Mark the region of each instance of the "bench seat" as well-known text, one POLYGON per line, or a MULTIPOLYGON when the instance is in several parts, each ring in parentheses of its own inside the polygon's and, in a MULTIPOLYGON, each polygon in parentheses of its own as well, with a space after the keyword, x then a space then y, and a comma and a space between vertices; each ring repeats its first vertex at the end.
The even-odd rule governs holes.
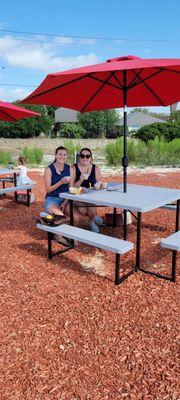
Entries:
POLYGON ((31 205, 30 204, 30 193, 32 189, 35 185, 35 183, 30 184, 17 186, 13 186, 1 189, 0 190, 0 195, 2 195, 13 192, 15 193, 15 200, 17 203, 17 192, 20 191, 27 191, 27 206, 31 205))
POLYGON ((170 250, 180 251, 180 231, 179 231, 175 232, 175 233, 171 235, 166 238, 162 239, 160 243, 163 248, 172 249, 170 250))
POLYGON ((116 238, 97 233, 65 224, 60 225, 55 227, 51 226, 47 226, 39 223, 36 224, 37 228, 43 231, 48 233, 48 255, 50 260, 53 256, 51 246, 51 240, 53 240, 53 234, 62 236, 72 240, 72 245, 67 249, 73 248, 73 241, 75 240, 89 245, 94 247, 103 249, 107 251, 110 251, 116 254, 116 265, 115 280, 115 284, 118 284, 124 280, 135 271, 133 270, 128 273, 120 278, 119 276, 120 264, 120 256, 128 252, 133 249, 133 243, 116 238))
POLYGON ((175 282, 176 278, 176 264, 177 252, 180 251, 180 231, 178 231, 173 234, 161 240, 160 245, 164 248, 166 248, 172 250, 172 274, 170 280, 174 282, 175 282))
POLYGON ((14 186, 1 189, 0 190, 0 194, 4 194, 12 192, 22 191, 25 190, 29 190, 31 189, 36 185, 32 184, 27 184, 29 185, 14 186))
POLYGON ((63 224, 57 227, 52 227, 40 224, 37 224, 37 228, 47 232, 50 232, 54 234, 61 235, 64 237, 70 238, 92 246, 101 248, 108 251, 111 251, 118 254, 124 254, 129 251, 133 249, 133 244, 130 242, 122 240, 117 238, 109 237, 109 236, 97 233, 65 224, 63 224))

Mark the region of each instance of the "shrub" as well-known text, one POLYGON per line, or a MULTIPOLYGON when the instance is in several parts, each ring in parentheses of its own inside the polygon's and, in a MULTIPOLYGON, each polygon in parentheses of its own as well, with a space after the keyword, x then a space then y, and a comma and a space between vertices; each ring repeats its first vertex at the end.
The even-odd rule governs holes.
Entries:
POLYGON ((146 144, 149 140, 153 140, 157 137, 164 137, 165 141, 170 141, 177 138, 180 138, 180 123, 166 122, 168 123, 155 123, 150 125, 146 125, 137 130, 136 137, 138 138, 146 142, 146 144))
POLYGON ((68 138, 73 138, 78 139, 84 136, 85 132, 85 129, 79 124, 68 123, 64 123, 62 127, 60 129, 58 135, 59 137, 68 138))
MULTIPOLYGON (((105 135, 106 138, 113 139, 117 139, 121 137, 122 135, 123 137, 123 126, 117 126, 119 127, 114 127, 114 129, 110 130, 107 131, 105 135)), ((127 135, 128 133, 128 126, 127 128, 127 135)))
POLYGON ((0 150, 0 164, 4 165, 2 166, 7 166, 9 162, 13 161, 12 160, 12 156, 11 153, 8 152, 4 150, 0 150))
MULTIPOLYGON (((180 139, 175 139, 170 142, 166 142, 164 139, 156 137, 154 140, 151 140, 146 143, 142 141, 136 142, 132 140, 128 140, 127 145, 127 153, 129 162, 139 165, 178 165, 180 158, 180 139)), ((106 157, 108 164, 113 165, 118 165, 121 163, 123 144, 123 139, 118 139, 115 144, 109 143, 106 147, 106 157)))
POLYGON ((65 140, 64 145, 66 148, 68 152, 68 162, 72 164, 74 163, 75 153, 75 152, 78 153, 80 152, 81 146, 77 144, 75 144, 71 141, 66 141, 65 140))
POLYGON ((120 138, 114 143, 108 143, 105 148, 106 159, 109 165, 116 165, 116 166, 121 164, 122 160, 122 152, 123 140, 124 139, 120 138))
POLYGON ((35 164, 36 165, 41 163, 43 158, 43 150, 40 148, 35 147, 33 148, 28 148, 26 145, 23 150, 23 156, 25 156, 27 160, 27 162, 31 164, 35 164))

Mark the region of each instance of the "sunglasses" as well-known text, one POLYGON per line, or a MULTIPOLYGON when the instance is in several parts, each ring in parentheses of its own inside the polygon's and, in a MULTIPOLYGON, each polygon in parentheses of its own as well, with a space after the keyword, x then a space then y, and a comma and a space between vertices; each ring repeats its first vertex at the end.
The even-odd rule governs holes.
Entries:
POLYGON ((85 158, 90 159, 91 157, 91 155, 90 154, 86 154, 85 156, 85 154, 81 154, 80 156, 83 160, 85 158))

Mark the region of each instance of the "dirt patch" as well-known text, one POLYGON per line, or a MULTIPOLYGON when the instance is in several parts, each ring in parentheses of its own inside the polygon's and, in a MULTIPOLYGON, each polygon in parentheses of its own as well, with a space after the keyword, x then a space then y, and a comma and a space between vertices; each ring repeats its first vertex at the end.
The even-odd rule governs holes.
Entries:
MULTIPOLYGON (((1 379, 0 398, 4 400, 119 400, 125 399, 136 400, 178 400, 180 396, 178 362, 179 340, 179 289, 180 275, 177 267, 177 283, 172 283, 139 273, 133 275, 118 287, 114 287, 114 255, 105 251, 101 251, 79 243, 74 250, 55 257, 49 262, 47 258, 47 236, 36 229, 34 219, 43 208, 45 194, 42 175, 37 172, 31 172, 30 177, 38 183, 35 189, 35 203, 28 208, 20 204, 15 204, 13 195, 3 196, 0 200, 2 210, 0 214, 1 239, 0 243, 1 259, 0 267, 1 277, 0 291, 1 297, 1 324, 0 337, 1 341, 0 356, 1 379)), ((171 252, 159 246, 159 238, 166 237, 174 230, 175 218, 174 212, 161 209, 143 214, 143 224, 142 235, 143 245, 141 262, 144 267, 167 274, 171 272, 171 252)), ((132 183, 175 188, 180 187, 180 174, 173 173, 159 175, 154 173, 142 174, 129 174, 128 181, 132 183)), ((121 273, 125 273, 135 264, 135 250, 123 256, 121 273)), ((101 233, 122 238, 122 228, 111 228, 101 227, 101 233)), ((128 226, 128 240, 135 242, 136 223, 134 219, 132 224, 128 226)), ((99 209, 99 213, 103 216, 105 209, 99 209)), ((112 176, 108 175, 107 181, 112 181, 112 176)), ((119 177, 113 177, 114 181, 119 181, 119 177)), ((57 243, 53 249, 59 249, 57 243)))

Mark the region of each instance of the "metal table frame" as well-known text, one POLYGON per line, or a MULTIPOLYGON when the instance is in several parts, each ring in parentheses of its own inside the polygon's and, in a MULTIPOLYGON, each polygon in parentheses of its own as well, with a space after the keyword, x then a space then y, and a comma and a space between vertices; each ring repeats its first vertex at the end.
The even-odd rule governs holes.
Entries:
MULTIPOLYGON (((17 186, 17 178, 16 174, 19 172, 18 169, 13 169, 3 168, 5 169, 0 169, 0 175, 13 175, 14 186, 17 186)), ((17 203, 17 192, 14 192, 15 203, 16 201, 17 203)), ((3 183, 3 188, 5 188, 4 181, 3 183)))
MULTIPOLYGON (((115 225, 116 212, 117 208, 124 209, 124 221, 123 232, 124 240, 126 240, 127 236, 126 213, 128 211, 133 212, 131 211, 137 212, 137 217, 133 214, 137 220, 136 241, 136 253, 135 272, 140 271, 166 280, 175 281, 176 271, 176 255, 173 251, 173 262, 172 273, 171 277, 164 275, 145 269, 141 267, 141 247, 142 213, 155 210, 166 204, 168 202, 172 202, 177 201, 176 212, 175 231, 179 231, 179 222, 180 200, 178 197, 180 193, 177 189, 177 195, 170 201, 168 197, 163 203, 163 201, 155 206, 147 207, 147 209, 144 207, 143 211, 137 211, 132 207, 128 207, 125 209, 120 205, 116 205, 115 207, 107 201, 105 205, 105 201, 101 203, 97 204, 98 207, 103 207, 104 206, 109 207, 114 207, 114 227, 115 225)), ((70 224, 74 226, 73 215, 73 205, 74 201, 78 202, 79 201, 86 203, 90 206, 90 199, 85 200, 84 195, 76 196, 71 195, 67 192, 60 195, 64 198, 69 200, 70 204, 70 224)), ((157 189, 164 189, 170 192, 174 190, 176 193, 176 190, 167 188, 158 188, 157 189)), ((96 206, 92 199, 92 206, 96 206)), ((141 186, 139 185, 128 185, 132 187, 135 186, 141 186)), ((157 188, 148 187, 149 188, 155 189, 157 188)), ((143 184, 141 187, 143 188, 143 184)))

